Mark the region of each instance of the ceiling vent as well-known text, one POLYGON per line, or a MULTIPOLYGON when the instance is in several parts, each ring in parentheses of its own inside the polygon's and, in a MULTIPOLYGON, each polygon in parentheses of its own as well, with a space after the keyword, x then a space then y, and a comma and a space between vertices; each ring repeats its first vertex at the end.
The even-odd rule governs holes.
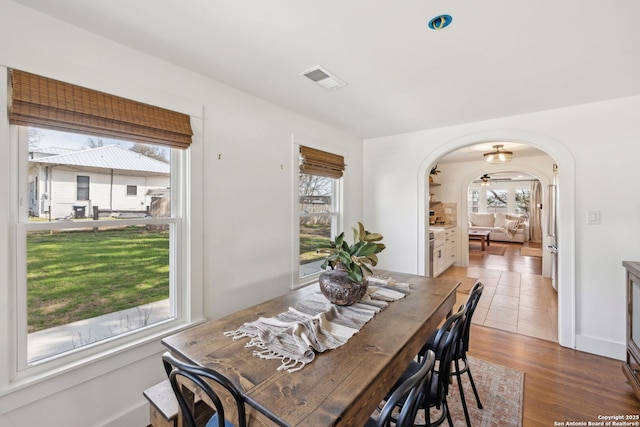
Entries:
POLYGON ((346 83, 338 78, 327 70, 320 66, 315 66, 301 73, 300 74, 308 78, 325 89, 328 90, 334 90, 342 87, 346 85, 346 83))

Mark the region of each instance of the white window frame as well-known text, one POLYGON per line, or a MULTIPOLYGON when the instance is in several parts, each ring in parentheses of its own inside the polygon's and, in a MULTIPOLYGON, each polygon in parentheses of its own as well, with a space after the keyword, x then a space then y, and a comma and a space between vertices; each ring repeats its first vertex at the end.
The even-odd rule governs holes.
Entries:
MULTIPOLYGON (((88 344, 66 352, 48 357, 40 361, 28 362, 27 299, 26 239, 29 231, 52 229, 64 229, 87 228, 87 221, 55 223, 28 222, 28 203, 22 203, 18 206, 17 219, 16 247, 17 273, 16 295, 17 305, 16 309, 17 319, 17 379, 25 372, 59 366, 68 360, 73 361, 84 358, 86 354, 93 354, 155 333, 172 325, 182 323, 185 307, 180 307, 177 301, 185 301, 185 289, 178 286, 179 278, 183 276, 183 269, 178 248, 182 246, 182 231, 183 213, 182 190, 174 191, 171 198, 171 208, 172 216, 168 218, 152 218, 119 220, 118 225, 170 224, 170 278, 170 310, 171 314, 169 319, 103 340, 88 344)), ((18 196, 20 200, 28 200, 28 142, 27 127, 17 126, 17 141, 11 141, 18 146, 18 196)), ((182 182, 185 178, 180 171, 184 171, 185 154, 182 150, 173 149, 171 155, 171 187, 178 189, 185 188, 182 182)), ((111 220, 90 220, 91 226, 98 227, 113 225, 111 220)))
MULTIPOLYGON (((294 221, 292 225, 293 233, 292 231, 293 262, 292 289, 297 289, 317 281, 321 271, 306 276, 300 277, 300 231, 299 220, 301 216, 299 210, 299 194, 300 174, 299 170, 300 154, 300 145, 336 153, 343 156, 343 153, 336 152, 329 149, 316 146, 303 142, 293 144, 293 165, 292 169, 293 175, 293 194, 294 196, 292 205, 294 221)), ((333 193, 332 198, 332 230, 334 230, 336 235, 343 231, 343 211, 344 203, 343 198, 344 180, 344 176, 339 179, 334 179, 333 193)), ((332 239, 336 236, 331 236, 332 239)))
POLYGON ((499 190, 505 190, 507 193, 507 200, 506 213, 515 213, 516 209, 516 190, 528 188, 531 192, 531 180, 522 180, 524 181, 515 180, 511 182, 491 182, 491 188, 483 187, 477 182, 470 184, 467 193, 469 212, 471 212, 471 208, 469 194, 472 190, 478 190, 479 194, 478 207, 478 213, 485 213, 494 210, 487 207, 487 192, 492 189, 499 190))
MULTIPOLYGON (((43 398, 150 357, 155 357, 162 351, 161 338, 204 321, 203 239, 201 230, 204 225, 202 202, 203 187, 202 178, 204 172, 202 106, 150 90, 138 88, 133 98, 190 115, 193 132, 193 142, 188 150, 175 150, 176 168, 175 176, 180 178, 174 187, 180 189, 182 217, 177 227, 182 237, 175 245, 178 290, 175 296, 175 319, 104 342, 20 370, 18 335, 18 324, 26 324, 25 313, 19 323, 18 312, 19 288, 18 281, 18 260, 25 264, 26 249, 20 257, 16 252, 18 243, 19 212, 28 210, 28 190, 19 188, 24 181, 19 181, 20 167, 26 168, 26 157, 20 157, 18 139, 18 126, 9 126, 7 114, 0 116, 0 133, 6 136, 6 155, 0 158, 0 169, 5 171, 0 178, 0 196, 10 204, 0 212, 0 237, 7 243, 0 248, 0 270, 3 274, 0 282, 4 282, 0 289, 0 395, 4 402, 0 415, 43 398)), ((0 85, 0 103, 8 106, 8 91, 6 85, 0 85)), ((7 81, 7 67, 0 66, 0 80, 7 81)))

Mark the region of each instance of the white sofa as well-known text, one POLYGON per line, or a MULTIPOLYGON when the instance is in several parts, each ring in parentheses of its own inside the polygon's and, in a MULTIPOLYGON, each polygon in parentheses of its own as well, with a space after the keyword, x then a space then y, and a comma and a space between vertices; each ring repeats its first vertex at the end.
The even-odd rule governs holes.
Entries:
POLYGON ((482 231, 490 231, 489 237, 490 241, 496 241, 515 242, 522 243, 529 240, 528 222, 524 216, 516 214, 492 213, 479 213, 471 212, 469 215, 469 231, 475 230, 482 231))

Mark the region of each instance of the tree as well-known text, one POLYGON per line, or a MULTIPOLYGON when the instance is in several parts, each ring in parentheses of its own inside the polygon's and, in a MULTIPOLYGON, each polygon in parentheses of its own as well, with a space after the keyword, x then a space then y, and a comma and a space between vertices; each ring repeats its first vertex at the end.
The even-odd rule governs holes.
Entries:
POLYGON ((28 127, 28 138, 29 150, 33 150, 38 148, 38 144, 43 137, 45 136, 41 131, 40 129, 31 127, 28 127))
POLYGON ((129 149, 132 151, 157 160, 161 161, 165 163, 169 163, 167 156, 167 151, 165 148, 158 146, 154 146, 140 143, 136 143, 129 149))
POLYGON ((316 214, 318 215, 300 217, 301 225, 306 224, 323 224, 327 227, 326 231, 328 236, 331 231, 331 217, 330 213, 332 205, 333 185, 334 179, 315 175, 303 174, 299 174, 299 203, 300 213, 309 214, 316 214))
POLYGON ((504 190, 497 190, 487 189, 487 207, 507 207, 507 192, 504 190))
POLYGON ((96 148, 103 147, 104 143, 102 139, 98 138, 88 137, 86 142, 84 146, 91 149, 96 148))
POLYGON ((299 196, 303 197, 316 196, 330 196, 332 192, 332 179, 330 178, 314 175, 304 174, 300 174, 299 185, 299 196))
POLYGON ((528 189, 518 189, 515 194, 516 202, 516 213, 524 213, 528 214, 530 211, 530 201, 531 191, 528 189))

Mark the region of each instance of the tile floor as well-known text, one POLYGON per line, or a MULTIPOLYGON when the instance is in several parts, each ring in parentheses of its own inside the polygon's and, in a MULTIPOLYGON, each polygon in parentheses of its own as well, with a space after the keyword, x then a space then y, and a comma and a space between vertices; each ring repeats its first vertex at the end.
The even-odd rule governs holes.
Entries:
MULTIPOLYGON (((509 271, 500 263, 492 265, 489 257, 503 257, 496 255, 489 255, 482 261, 482 266, 474 265, 467 267, 452 267, 443 274, 478 278, 485 286, 484 292, 473 316, 472 323, 543 339, 557 342, 557 294, 552 287, 551 279, 543 277, 539 274, 531 273, 529 269, 519 269, 522 271, 509 271)), ((519 257, 519 245, 508 249, 505 256, 512 258, 519 257)), ((459 293, 458 300, 462 303, 467 300, 468 295, 459 293)), ((514 270, 518 270, 518 262, 510 264, 515 265, 514 270)), ((470 264, 474 263, 470 258, 470 264)))

